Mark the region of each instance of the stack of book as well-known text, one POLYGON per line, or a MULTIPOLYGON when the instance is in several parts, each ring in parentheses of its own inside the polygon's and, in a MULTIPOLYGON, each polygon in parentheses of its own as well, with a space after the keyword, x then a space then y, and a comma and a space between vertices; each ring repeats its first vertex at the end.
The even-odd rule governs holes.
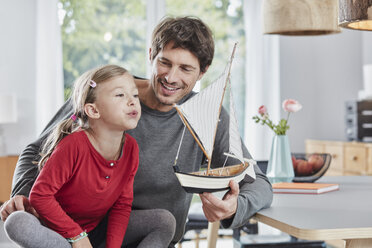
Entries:
POLYGON ((289 193, 310 194, 319 194, 327 192, 334 191, 339 189, 339 185, 337 184, 315 183, 301 183, 285 182, 281 182, 279 183, 275 183, 271 186, 273 186, 273 192, 276 193, 289 193))

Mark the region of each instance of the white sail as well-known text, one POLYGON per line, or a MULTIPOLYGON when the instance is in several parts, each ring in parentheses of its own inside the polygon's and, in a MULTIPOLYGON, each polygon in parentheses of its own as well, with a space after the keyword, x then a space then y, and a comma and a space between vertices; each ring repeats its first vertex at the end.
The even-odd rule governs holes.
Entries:
POLYGON ((198 137, 203 146, 206 151, 208 157, 211 158, 213 150, 214 137, 217 126, 219 120, 220 108, 224 92, 225 87, 227 82, 228 72, 228 65, 223 74, 213 82, 213 83, 190 99, 182 104, 176 106, 182 113, 198 137))
POLYGON ((222 75, 209 86, 182 104, 175 106, 182 120, 190 131, 192 135, 205 154, 208 158, 208 169, 205 171, 196 171, 191 173, 181 172, 176 165, 179 151, 182 143, 182 138, 179 146, 174 167, 175 173, 181 185, 187 192, 191 193, 214 192, 228 189, 230 180, 234 180, 238 183, 245 178, 249 178, 251 183, 256 177, 253 165, 256 161, 244 159, 242 150, 241 139, 239 134, 230 82, 230 70, 236 47, 235 43, 230 60, 222 75), (230 83, 230 112, 229 135, 229 151, 223 152, 224 155, 240 160, 242 164, 238 164, 225 166, 225 164, 219 168, 210 169, 212 153, 224 95, 226 89, 227 83, 230 83))
POLYGON ((230 81, 229 79, 230 91, 230 112, 229 133, 229 152, 233 154, 244 164, 244 159, 242 149, 241 140, 240 135, 238 129, 238 123, 236 118, 234 101, 233 100, 232 90, 230 81))

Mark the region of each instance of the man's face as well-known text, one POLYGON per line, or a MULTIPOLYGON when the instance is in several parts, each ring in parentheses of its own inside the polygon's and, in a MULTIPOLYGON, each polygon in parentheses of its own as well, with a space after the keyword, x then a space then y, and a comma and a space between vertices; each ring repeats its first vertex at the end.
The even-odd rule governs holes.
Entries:
POLYGON ((196 83, 204 74, 200 72, 200 63, 196 56, 186 49, 180 48, 172 48, 173 44, 169 43, 151 62, 152 68, 151 85, 154 91, 156 97, 159 102, 164 105, 172 105, 180 100, 192 90, 196 83))

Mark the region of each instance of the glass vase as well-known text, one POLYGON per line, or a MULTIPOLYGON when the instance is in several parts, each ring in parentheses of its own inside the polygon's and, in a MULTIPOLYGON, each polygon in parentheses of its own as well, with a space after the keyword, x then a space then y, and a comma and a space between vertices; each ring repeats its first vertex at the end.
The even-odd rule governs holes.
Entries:
POLYGON ((270 157, 267 170, 267 176, 271 183, 284 182, 291 182, 294 177, 294 173, 289 143, 288 136, 286 135, 275 135, 273 138, 270 157))

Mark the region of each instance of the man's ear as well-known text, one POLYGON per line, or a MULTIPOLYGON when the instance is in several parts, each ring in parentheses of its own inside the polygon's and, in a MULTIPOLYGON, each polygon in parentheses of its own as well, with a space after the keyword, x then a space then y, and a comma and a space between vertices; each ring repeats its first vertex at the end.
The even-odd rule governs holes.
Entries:
POLYGON ((149 51, 149 60, 152 64, 152 58, 151 54, 152 50, 150 46, 149 51))
POLYGON ((100 117, 99 111, 98 110, 95 104, 93 103, 87 103, 86 105, 85 103, 84 110, 86 115, 90 118, 95 119, 99 119, 100 117))
POLYGON ((209 67, 210 66, 206 66, 205 71, 204 72, 200 72, 197 80, 198 81, 202 78, 207 71, 209 67))

